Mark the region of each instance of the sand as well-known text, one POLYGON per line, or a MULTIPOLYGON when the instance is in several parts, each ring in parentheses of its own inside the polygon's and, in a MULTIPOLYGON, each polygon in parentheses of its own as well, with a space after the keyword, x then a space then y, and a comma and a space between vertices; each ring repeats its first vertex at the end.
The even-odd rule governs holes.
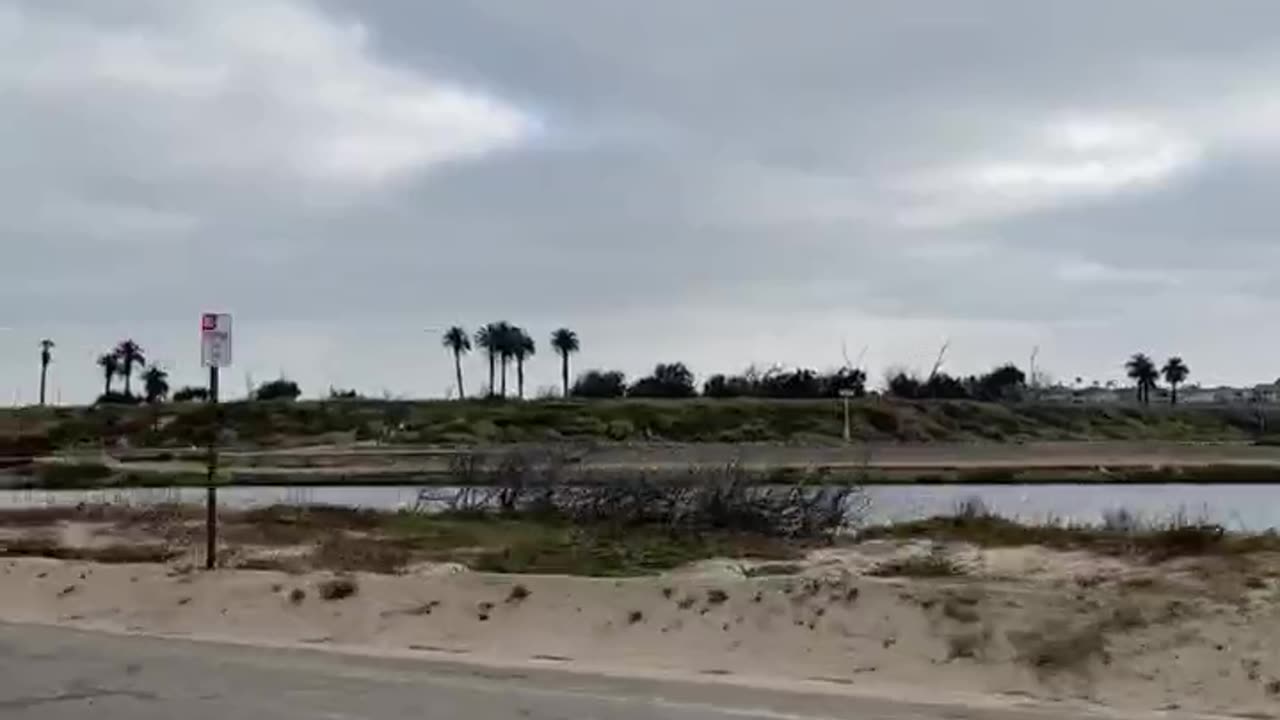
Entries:
POLYGON ((910 544, 872 543, 813 553, 793 576, 748 577, 761 566, 735 561, 708 561, 664 576, 625 580, 485 575, 452 564, 420 565, 401 575, 355 574, 356 594, 339 600, 322 600, 321 589, 333 574, 237 570, 197 571, 188 564, 112 565, 41 559, 0 559, 0 617, 3 621, 277 645, 301 645, 338 651, 451 659, 500 666, 537 665, 608 674, 662 676, 982 705, 1043 703, 1124 714, 1203 713, 1225 716, 1274 717, 1280 710, 1280 584, 1257 561, 1241 566, 1215 561, 1188 561, 1151 567, 1113 558, 1028 548, 993 551, 959 546, 936 548, 910 544), (967 574, 956 578, 880 578, 866 573, 886 558, 945 551, 967 574))

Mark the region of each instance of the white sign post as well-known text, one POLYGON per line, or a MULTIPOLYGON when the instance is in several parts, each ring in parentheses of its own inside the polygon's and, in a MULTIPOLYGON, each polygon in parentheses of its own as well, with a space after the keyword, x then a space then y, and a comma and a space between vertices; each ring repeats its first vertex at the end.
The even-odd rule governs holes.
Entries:
MULTIPOLYGON (((219 399, 219 368, 231 366, 232 360, 232 318, 230 314, 206 313, 201 316, 201 358, 203 366, 209 368, 209 403, 216 405, 219 399)), ((215 420, 209 448, 207 472, 206 505, 206 569, 211 570, 216 567, 217 533, 217 496, 215 482, 217 463, 217 440, 222 426, 215 411, 215 420)))
POLYGON ((215 368, 227 367, 232 364, 232 316, 228 314, 207 313, 201 316, 201 354, 203 367, 215 368))

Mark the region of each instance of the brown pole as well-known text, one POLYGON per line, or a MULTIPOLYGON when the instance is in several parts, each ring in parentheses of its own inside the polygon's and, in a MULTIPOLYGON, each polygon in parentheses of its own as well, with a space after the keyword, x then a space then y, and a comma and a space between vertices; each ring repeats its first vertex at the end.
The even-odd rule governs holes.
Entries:
MULTIPOLYGON (((217 491, 214 483, 217 466, 217 445, 220 428, 219 416, 215 407, 213 433, 210 440, 207 471, 206 504, 206 569, 211 570, 216 567, 217 551, 217 491)), ((209 387, 209 402, 213 407, 218 404, 219 381, 219 369, 215 366, 210 368, 209 387)))

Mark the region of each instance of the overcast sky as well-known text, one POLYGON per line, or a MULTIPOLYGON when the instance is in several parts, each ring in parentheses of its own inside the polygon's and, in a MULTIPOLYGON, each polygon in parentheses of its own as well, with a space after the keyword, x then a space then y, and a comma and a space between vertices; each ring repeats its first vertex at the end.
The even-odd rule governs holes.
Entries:
MULTIPOLYGON (((51 386, 64 402, 89 400, 102 387, 93 359, 120 337, 133 337, 182 384, 199 382, 198 315, 208 309, 235 313, 236 364, 225 384, 234 392, 285 372, 313 396, 337 385, 375 394, 441 396, 451 384, 450 359, 428 329, 506 319, 528 328, 540 345, 530 371, 530 389, 556 384, 559 367, 545 340, 556 326, 575 327, 583 342, 578 367, 617 367, 635 377, 658 361, 685 360, 699 376, 773 362, 831 368, 863 350, 873 380, 894 363, 926 370, 949 337, 948 369, 966 373, 1040 352, 1040 365, 1059 379, 1116 379, 1128 353, 1182 354, 1201 383, 1268 381, 1279 375, 1280 6, 1272 0, 1115 2, 767 0, 454 0, 0 0, 0 328, 0 393, 34 399, 41 336, 58 342, 51 386)), ((473 390, 480 386, 483 362, 477 354, 465 366, 473 390)))

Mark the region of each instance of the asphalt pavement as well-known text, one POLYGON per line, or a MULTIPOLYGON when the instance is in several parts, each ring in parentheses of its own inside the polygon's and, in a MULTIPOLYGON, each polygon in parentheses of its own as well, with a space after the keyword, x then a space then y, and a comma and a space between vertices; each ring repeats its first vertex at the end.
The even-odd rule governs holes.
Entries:
POLYGON ((853 718, 891 720, 955 718, 978 720, 1021 720, 1080 717, 1078 713, 1047 715, 1033 710, 981 711, 834 695, 787 693, 723 685, 606 678, 537 669, 509 671, 427 661, 370 658, 326 652, 265 649, 181 640, 95 634, 64 629, 0 624, 0 717, 9 720, 171 720, 358 720, 424 719, 495 720, 792 720, 853 718))

